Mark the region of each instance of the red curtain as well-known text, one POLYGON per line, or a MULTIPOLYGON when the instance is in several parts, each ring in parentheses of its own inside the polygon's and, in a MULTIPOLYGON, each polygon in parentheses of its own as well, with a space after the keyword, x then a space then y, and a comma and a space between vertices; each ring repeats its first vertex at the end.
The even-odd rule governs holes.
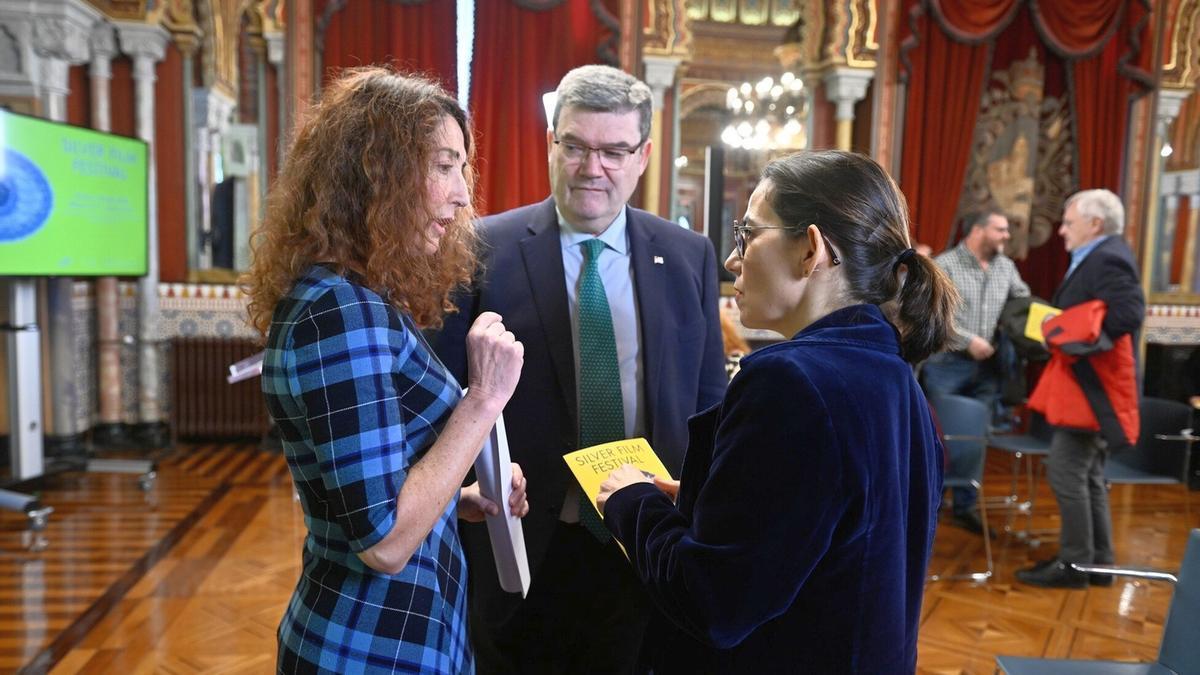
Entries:
MULTIPOLYGON (((964 175, 989 56, 985 44, 1005 43, 1027 32, 1028 18, 1009 28, 1022 6, 1028 6, 1041 40, 1060 58, 1070 61, 1071 91, 1079 164, 1076 179, 1080 188, 1105 187, 1120 192, 1129 108, 1132 98, 1151 83, 1150 8, 1147 0, 905 0, 903 32, 910 33, 900 49, 909 77, 900 183, 910 203, 916 238, 938 249, 953 240, 951 230, 964 175)), ((1058 269, 1062 252, 1056 252, 1050 268, 1058 269)))
POLYGON ((554 90, 562 76, 575 67, 597 62, 596 50, 602 39, 602 29, 587 0, 568 0, 549 10, 523 9, 512 1, 476 0, 475 39, 472 64, 470 104, 478 147, 478 179, 476 204, 481 213, 494 213, 541 200, 550 194, 545 136, 546 122, 541 95, 554 90))
POLYGON ((930 5, 943 29, 960 41, 973 42, 991 39, 1011 21, 1021 4, 1020 0, 930 0, 930 5))
POLYGON ((1077 61, 1072 67, 1075 132, 1079 161, 1077 181, 1081 189, 1106 188, 1120 193, 1126 123, 1128 118, 1130 88, 1128 81, 1113 75, 1116 71, 1116 54, 1118 45, 1113 41, 1094 58, 1077 61))
POLYGON ((1031 0, 1034 10, 1035 19, 1047 42, 1064 57, 1078 57, 1093 53, 1111 38, 1124 17, 1129 0, 1031 0))
MULTIPOLYGON (((939 251, 947 245, 953 233, 955 215, 971 146, 989 53, 988 47, 963 44, 950 38, 927 15, 917 19, 915 38, 921 47, 910 52, 911 73, 908 84, 900 185, 908 201, 915 239, 939 251)), ((914 9, 920 0, 908 0, 907 6, 914 9)))
MULTIPOLYGON (((391 64, 407 72, 420 73, 440 82, 453 95, 457 86, 456 63, 456 2, 442 0, 431 0, 418 4, 405 4, 382 0, 351 0, 331 16, 324 32, 324 49, 322 55, 322 82, 326 82, 342 68, 374 64, 391 64)), ((315 12, 319 22, 331 0, 319 2, 315 12)))
MULTIPOLYGON (((1149 15, 1150 11, 1141 0, 1133 0, 1125 7, 1115 29, 1116 39, 1109 39, 1095 56, 1074 61, 1072 70, 1075 129, 1079 157, 1078 184, 1081 189, 1105 188, 1121 193, 1127 125, 1132 99, 1147 86, 1153 86, 1147 67, 1151 59, 1149 15)), ((1115 32, 1112 28, 1098 24, 1096 28, 1115 32)))

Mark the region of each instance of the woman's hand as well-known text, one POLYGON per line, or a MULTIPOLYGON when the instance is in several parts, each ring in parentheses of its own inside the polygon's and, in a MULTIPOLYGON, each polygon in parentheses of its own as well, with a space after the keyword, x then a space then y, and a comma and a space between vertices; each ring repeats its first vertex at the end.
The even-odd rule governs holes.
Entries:
POLYGON ((468 385, 468 396, 498 404, 501 409, 509 400, 518 381, 523 361, 524 349, 522 343, 516 340, 515 335, 504 326, 501 316, 493 312, 483 312, 474 322, 467 335, 468 385))
POLYGON ((672 500, 672 502, 677 502, 680 482, 677 480, 655 476, 653 479, 654 484, 672 500))
MULTIPOLYGON (((497 515, 500 511, 496 503, 482 496, 479 487, 479 483, 475 482, 469 486, 462 488, 456 514, 461 519, 468 522, 483 522, 487 516, 497 515)), ((512 463, 512 492, 509 499, 510 514, 519 517, 523 517, 530 511, 526 493, 527 483, 522 470, 518 464, 512 463)))
POLYGON ((607 499, 612 494, 624 487, 637 483, 653 483, 640 469, 631 464, 626 464, 611 472, 601 485, 597 500, 599 511, 603 515, 607 499))

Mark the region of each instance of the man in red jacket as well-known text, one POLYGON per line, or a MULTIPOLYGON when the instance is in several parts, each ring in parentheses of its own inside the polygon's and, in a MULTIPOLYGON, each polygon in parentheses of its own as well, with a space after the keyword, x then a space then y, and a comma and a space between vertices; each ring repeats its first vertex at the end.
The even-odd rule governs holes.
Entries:
POLYGON ((1045 587, 1074 588, 1112 584, 1112 576, 1083 574, 1069 567, 1070 563, 1112 563, 1113 557, 1110 514, 1103 470, 1108 452, 1134 443, 1138 435, 1137 388, 1134 354, 1136 335, 1145 316, 1145 302, 1132 252, 1123 239, 1124 208, 1114 193, 1101 189, 1080 191, 1068 199, 1059 231, 1071 256, 1071 266, 1051 302, 1065 313, 1044 325, 1053 358, 1030 400, 1030 407, 1043 412, 1055 429, 1047 458, 1047 476, 1058 502, 1062 521, 1059 556, 1016 573, 1022 582, 1045 587), (1090 334, 1087 338, 1064 342, 1054 336, 1090 334), (1099 328, 1087 331, 1089 321, 1099 328))

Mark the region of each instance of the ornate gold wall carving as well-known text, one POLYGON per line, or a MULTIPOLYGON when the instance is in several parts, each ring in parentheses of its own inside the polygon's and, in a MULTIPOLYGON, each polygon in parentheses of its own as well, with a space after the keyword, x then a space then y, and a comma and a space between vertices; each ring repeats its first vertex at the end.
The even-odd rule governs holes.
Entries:
POLYGON ((91 5, 111 18, 119 20, 145 20, 147 16, 147 0, 87 0, 91 5))
POLYGON ((801 0, 687 0, 686 4, 687 18, 694 20, 711 21, 719 23, 739 23, 745 25, 764 25, 789 26, 800 16, 802 7, 805 3, 801 0))
POLYGON ((1167 55, 1162 71, 1161 86, 1166 88, 1189 89, 1195 87, 1200 79, 1200 0, 1182 0, 1179 4, 1172 25, 1168 27, 1167 43, 1165 51, 1167 55))
POLYGON ((822 71, 831 66, 844 65, 859 68, 875 68, 879 46, 877 38, 879 19, 876 0, 839 0, 835 2, 812 2, 805 5, 802 14, 802 22, 797 28, 799 60, 810 72, 822 71))
POLYGON ((692 35, 685 0, 646 0, 647 26, 643 32, 643 54, 680 57, 685 60, 691 58, 692 46, 692 35))
POLYGON ((1067 100, 1043 95, 1044 67, 1037 59, 1036 49, 1032 48, 1027 59, 1013 62, 1008 70, 993 72, 991 85, 984 93, 957 215, 987 207, 999 208, 1009 216, 1012 238, 1005 251, 1015 259, 1024 259, 1030 249, 1044 244, 1049 238, 1060 213, 1061 204, 1071 190, 1073 145, 1067 100))
POLYGON ((238 84, 238 38, 243 14, 250 5, 257 4, 255 0, 196 0, 197 13, 203 34, 201 38, 202 50, 202 81, 205 87, 215 88, 233 99, 236 95, 238 84))

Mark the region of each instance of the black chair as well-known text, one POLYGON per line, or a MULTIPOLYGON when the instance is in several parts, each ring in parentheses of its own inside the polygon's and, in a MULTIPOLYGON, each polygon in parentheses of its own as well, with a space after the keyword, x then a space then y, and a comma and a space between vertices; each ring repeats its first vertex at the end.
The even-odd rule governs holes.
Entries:
POLYGON ((967 579, 978 582, 985 582, 993 576, 994 570, 988 524, 986 500, 982 485, 985 460, 988 443, 987 436, 991 413, 987 405, 975 399, 956 395, 944 395, 929 400, 943 432, 942 438, 949 460, 949 466, 944 477, 944 488, 975 488, 979 494, 977 502, 984 527, 983 536, 987 569, 958 575, 930 575, 929 582, 951 579, 967 579))
POLYGON ((1073 565, 1078 571, 1128 576, 1168 581, 1175 585, 1157 660, 1153 663, 1048 659, 1002 656, 997 657, 997 672, 1013 675, 1166 675, 1200 673, 1200 640, 1196 629, 1200 624, 1200 529, 1193 529, 1191 533, 1178 575, 1142 568, 1127 568, 1105 565, 1073 565))
POLYGON ((1140 419, 1140 432, 1137 444, 1131 449, 1112 453, 1105 465, 1105 477, 1111 484, 1187 484, 1188 467, 1192 441, 1200 439, 1193 435, 1191 425, 1191 408, 1186 404, 1172 400, 1144 397, 1139 405, 1140 419))

